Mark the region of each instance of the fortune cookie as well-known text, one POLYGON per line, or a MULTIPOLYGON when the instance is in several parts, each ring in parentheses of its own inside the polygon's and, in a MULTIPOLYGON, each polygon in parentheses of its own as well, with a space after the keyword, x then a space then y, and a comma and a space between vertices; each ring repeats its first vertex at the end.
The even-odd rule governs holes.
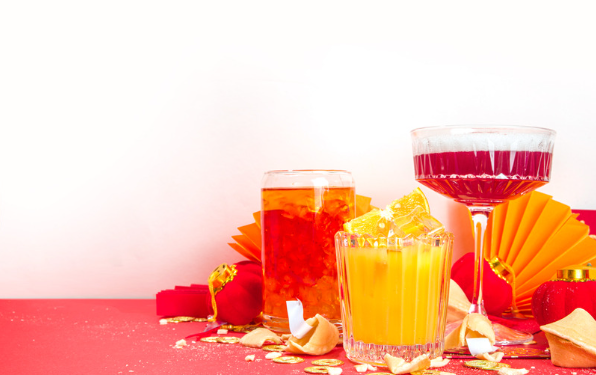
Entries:
POLYGON ((554 365, 562 367, 575 368, 585 368, 596 367, 596 322, 592 316, 584 309, 578 308, 564 318, 555 322, 540 327, 545 334, 548 340, 551 354, 551 360, 554 365))
POLYGON ((387 353, 384 357, 385 362, 390 371, 394 374, 406 374, 418 371, 423 371, 431 366, 431 361, 428 354, 421 355, 415 358, 410 362, 406 362, 403 358, 395 357, 387 353))
POLYGON ((265 328, 258 328, 248 333, 240 339, 240 344, 248 347, 259 348, 263 346, 265 342, 271 342, 277 344, 281 344, 281 339, 278 335, 271 331, 265 328))
POLYGON ((336 326, 317 313, 316 316, 309 319, 305 322, 313 328, 303 337, 299 339, 292 335, 289 339, 287 343, 286 351, 291 353, 315 355, 322 355, 329 352, 338 344, 339 338, 339 332, 336 326))
POLYGON ((451 360, 447 358, 443 359, 440 355, 439 357, 432 359, 431 360, 430 368, 436 368, 446 366, 450 361, 451 360))
POLYGON ((445 337, 445 349, 450 349, 462 347, 466 345, 466 338, 486 338, 490 341, 491 345, 495 345, 495 335, 491 324, 487 317, 481 314, 476 313, 472 313, 465 316, 461 325, 451 332, 445 337))
POLYGON ((483 353, 476 355, 476 359, 477 358, 481 360, 486 360, 492 362, 500 362, 503 358, 505 353, 501 352, 495 352, 493 353, 483 353))
POLYGON ((455 281, 451 279, 450 284, 448 307, 447 314, 447 323, 463 320, 468 313, 470 308, 471 304, 466 295, 462 289, 455 281))

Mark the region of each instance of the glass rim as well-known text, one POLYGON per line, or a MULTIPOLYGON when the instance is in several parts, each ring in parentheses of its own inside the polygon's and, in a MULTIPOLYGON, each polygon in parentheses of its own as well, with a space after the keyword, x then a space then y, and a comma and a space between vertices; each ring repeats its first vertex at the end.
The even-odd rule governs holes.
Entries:
POLYGON ((388 242, 389 238, 384 236, 374 236, 369 234, 351 233, 342 230, 337 232, 334 236, 336 240, 351 238, 363 239, 367 241, 352 247, 357 248, 384 247, 395 249, 411 246, 412 243, 426 242, 431 241, 438 240, 442 243, 446 241, 451 243, 452 247, 455 236, 454 233, 446 230, 436 233, 421 234, 415 237, 414 236, 408 237, 396 237, 395 240, 397 240, 393 245, 387 244, 384 246, 375 246, 370 243, 366 246, 369 241, 374 241, 384 240, 388 242))
POLYGON ((346 170, 332 169, 289 169, 287 170, 270 170, 265 172, 264 175, 273 174, 287 175, 296 174, 306 174, 304 175, 311 174, 325 173, 334 174, 347 174, 351 175, 351 172, 346 170))
POLYGON ((455 129, 459 129, 463 130, 457 134, 466 134, 488 132, 492 131, 497 132, 507 130, 517 133, 536 134, 548 134, 552 136, 556 136, 556 131, 548 128, 542 127, 519 125, 480 124, 472 124, 468 125, 463 124, 459 125, 445 125, 421 127, 410 130, 411 135, 420 135, 435 132, 449 132, 455 129))
MULTIPOLYGON (((335 235, 344 236, 354 236, 360 238, 364 238, 377 239, 382 238, 386 239, 390 237, 382 236, 375 236, 365 233, 351 233, 345 230, 337 231, 335 235)), ((437 237, 441 237, 445 235, 453 236, 455 234, 447 230, 435 233, 419 234, 421 235, 414 237, 407 237, 409 238, 430 237, 428 238, 437 237)))

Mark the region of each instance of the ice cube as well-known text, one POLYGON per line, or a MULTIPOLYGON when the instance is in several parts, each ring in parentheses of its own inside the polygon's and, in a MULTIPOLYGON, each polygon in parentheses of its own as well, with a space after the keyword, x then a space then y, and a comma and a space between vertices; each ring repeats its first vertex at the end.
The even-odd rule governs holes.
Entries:
POLYGON ((421 207, 419 205, 407 215, 397 217, 393 217, 393 224, 395 227, 394 231, 400 230, 404 233, 404 237, 409 236, 418 237, 421 235, 432 235, 444 232, 444 226, 421 207))

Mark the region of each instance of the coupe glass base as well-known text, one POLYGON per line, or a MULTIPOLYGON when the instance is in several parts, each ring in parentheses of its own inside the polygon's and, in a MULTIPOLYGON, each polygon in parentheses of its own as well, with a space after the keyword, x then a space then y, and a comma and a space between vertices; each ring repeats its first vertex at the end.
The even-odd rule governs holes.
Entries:
MULTIPOLYGON (((533 340, 533 335, 528 333, 512 329, 499 323, 491 322, 495 336, 495 345, 516 345, 523 344, 529 342, 533 340)), ((448 324, 445 331, 445 337, 451 332, 456 329, 461 325, 462 321, 456 321, 448 324)))
POLYGON ((527 343, 533 339, 533 335, 528 333, 512 329, 506 326, 493 322, 492 324, 496 339, 496 345, 515 345, 527 343))

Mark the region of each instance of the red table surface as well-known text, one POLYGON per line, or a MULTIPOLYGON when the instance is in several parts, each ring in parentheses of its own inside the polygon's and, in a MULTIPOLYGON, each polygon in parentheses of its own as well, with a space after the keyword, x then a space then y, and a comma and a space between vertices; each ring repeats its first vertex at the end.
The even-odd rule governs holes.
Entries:
MULTIPOLYGON (((0 300, 0 374, 188 374, 305 374, 304 368, 312 366, 311 361, 316 358, 338 358, 344 361, 343 374, 357 374, 353 363, 346 359, 343 349, 339 346, 325 356, 317 357, 304 356, 305 362, 298 364, 278 364, 266 359, 264 350, 243 347, 239 344, 213 344, 188 340, 189 345, 180 349, 175 348, 175 343, 182 338, 203 331, 205 323, 184 323, 161 325, 155 313, 155 300, 71 299, 0 300), (243 359, 249 354, 256 354, 255 362, 247 362, 243 359)), ((596 369, 570 369, 554 367, 548 359, 507 359, 502 361, 514 368, 526 368, 533 374, 596 374, 596 369)), ((464 360, 454 359, 440 370, 460 374, 497 374, 484 370, 469 369, 463 366, 464 360)), ((242 336, 230 332, 230 336, 242 336)))

